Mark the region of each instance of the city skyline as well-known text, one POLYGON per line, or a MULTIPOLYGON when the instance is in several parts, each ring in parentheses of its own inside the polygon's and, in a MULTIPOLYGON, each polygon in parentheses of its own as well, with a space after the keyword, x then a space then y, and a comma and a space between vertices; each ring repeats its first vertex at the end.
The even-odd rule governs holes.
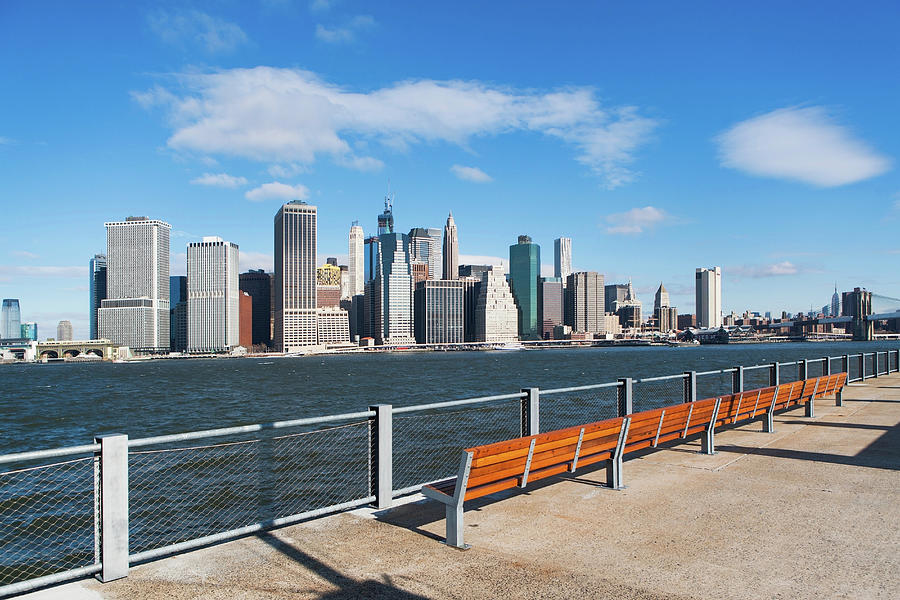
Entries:
POLYGON ((461 230, 460 264, 503 260, 516 235, 527 232, 546 252, 559 236, 573 238, 573 270, 603 272, 608 283, 633 279, 639 297, 647 301, 662 279, 680 313, 694 312, 693 268, 722 265, 724 311, 797 312, 827 305, 836 279, 840 291, 862 286, 887 296, 900 297, 894 231, 900 219, 896 101, 899 83, 890 77, 892 32, 900 9, 888 3, 845 14, 836 3, 731 7, 595 6, 519 11, 509 27, 509 6, 440 7, 370 6, 348 0, 314 12, 308 3, 226 5, 200 2, 191 9, 159 8, 12 4, 0 25, 3 70, 13 92, 0 99, 4 114, 18 116, 0 124, 0 169, 8 213, 2 232, 8 246, 0 254, 0 297, 21 299, 24 319, 38 322, 45 335, 61 320, 71 320, 77 337, 87 337, 88 259, 104 249, 103 220, 146 213, 173 223, 171 273, 184 275, 186 245, 217 234, 242 246, 241 271, 273 268, 270 216, 282 202, 298 196, 320 207, 320 256, 346 256, 348 224, 359 219, 367 237, 376 234, 374 216, 390 181, 398 231, 441 225, 450 210, 461 230), (255 101, 263 79, 270 84, 273 123, 236 112, 240 101, 255 101), (847 209, 867 215, 866 261, 846 248, 854 226, 847 209), (247 124, 233 139, 213 127, 217 117, 247 124), (773 160, 747 152, 755 140, 771 148, 773 160), (644 44, 650 34, 668 53, 662 57, 644 44), (298 88, 324 98, 324 108, 312 105, 298 88), (35 48, 27 64, 15 58, 20 47, 35 48), (196 100, 213 112, 192 115, 187 109, 196 100), (62 88, 69 90, 64 111, 54 103, 62 88), (65 253, 42 241, 65 239, 65 253), (483 111, 487 98, 497 99, 494 111, 483 111), (772 12, 779 17, 760 22, 757 16, 772 12))

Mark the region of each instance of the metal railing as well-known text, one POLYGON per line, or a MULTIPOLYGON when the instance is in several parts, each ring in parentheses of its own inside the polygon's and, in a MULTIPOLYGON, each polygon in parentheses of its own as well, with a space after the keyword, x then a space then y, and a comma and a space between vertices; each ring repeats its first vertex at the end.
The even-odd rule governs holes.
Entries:
POLYGON ((359 412, 133 439, 121 434, 98 436, 93 444, 0 456, 0 487, 0 597, 96 573, 103 582, 127 575, 130 564, 369 504, 383 509, 391 506, 393 498, 418 491, 423 485, 455 474, 459 449, 558 429, 662 406, 845 371, 850 383, 899 371, 900 349, 679 374, 552 389, 526 388, 514 393, 402 407, 376 405, 359 412))

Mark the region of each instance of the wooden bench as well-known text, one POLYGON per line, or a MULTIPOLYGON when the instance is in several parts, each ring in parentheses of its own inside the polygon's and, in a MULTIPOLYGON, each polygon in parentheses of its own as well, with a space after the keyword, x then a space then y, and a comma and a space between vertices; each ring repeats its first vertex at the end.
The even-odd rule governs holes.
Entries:
POLYGON ((422 487, 423 494, 446 505, 446 544, 458 548, 465 549, 463 530, 463 502, 508 489, 523 488, 535 481, 603 461, 607 463, 607 485, 614 490, 623 488, 622 465, 623 455, 703 432, 702 453, 714 454, 714 433, 717 426, 730 425, 765 414, 764 431, 774 431, 773 411, 803 403, 811 406, 813 399, 830 394, 839 395, 847 377, 842 373, 650 410, 578 426, 469 448, 462 451, 457 476, 422 487))

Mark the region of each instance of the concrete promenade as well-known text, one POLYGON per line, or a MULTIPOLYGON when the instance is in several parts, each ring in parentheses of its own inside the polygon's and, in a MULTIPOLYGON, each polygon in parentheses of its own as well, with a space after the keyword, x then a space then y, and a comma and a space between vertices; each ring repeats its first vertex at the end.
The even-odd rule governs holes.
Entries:
POLYGON ((515 492, 467 503, 465 536, 472 549, 464 553, 437 543, 444 531, 443 506, 417 497, 388 511, 361 510, 316 520, 132 568, 129 578, 108 584, 85 580, 38 592, 27 598, 108 599, 431 598, 816 598, 900 598, 900 374, 847 386, 843 408, 830 399, 816 401, 816 419, 805 419, 802 408, 776 416, 776 433, 763 434, 759 420, 716 434, 717 455, 698 455, 699 439, 624 462, 625 491, 612 491, 601 486, 605 473, 601 470, 556 478, 525 492, 515 492))

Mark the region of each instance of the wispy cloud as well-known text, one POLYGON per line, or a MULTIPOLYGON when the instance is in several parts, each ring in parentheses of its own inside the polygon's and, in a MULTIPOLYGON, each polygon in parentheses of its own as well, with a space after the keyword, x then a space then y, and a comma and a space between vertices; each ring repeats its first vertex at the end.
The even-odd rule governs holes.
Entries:
POLYGON ((239 253, 239 267, 242 272, 252 269, 262 269, 268 272, 274 271, 274 258, 272 254, 260 252, 245 251, 241 250, 239 253))
POLYGON ((177 46, 196 44, 210 54, 216 54, 232 52, 248 41, 248 37, 238 25, 196 10, 190 10, 169 12, 160 10, 148 15, 147 19, 150 29, 166 44, 177 46))
POLYGON ((279 178, 291 178, 308 172, 309 168, 304 165, 296 163, 289 163, 287 164, 273 164, 268 167, 267 171, 271 176, 279 178))
POLYGON ((493 181, 493 178, 477 167, 473 167, 458 165, 453 165, 450 169, 453 174, 458 178, 462 180, 478 183, 485 183, 493 181))
POLYGON ((575 149, 575 158, 603 180, 605 186, 612 189, 633 180, 636 175, 630 168, 639 147, 647 141, 658 122, 641 115, 635 107, 602 105, 593 87, 567 88, 546 92, 516 89, 479 81, 410 80, 369 91, 355 91, 323 81, 315 73, 294 69, 257 67, 202 73, 183 73, 170 89, 160 86, 132 96, 145 107, 160 106, 167 108, 173 133, 167 143, 175 151, 234 156, 272 163, 312 164, 320 155, 330 156, 336 163, 352 168, 372 168, 382 163, 377 157, 356 155, 359 142, 375 141, 390 151, 404 151, 414 144, 443 142, 466 147, 472 138, 530 132, 566 142, 575 149))
POLYGON ((10 252, 10 254, 17 257, 27 259, 36 259, 40 257, 36 254, 29 251, 23 250, 15 250, 10 252))
POLYGON ((824 107, 787 107, 740 122, 714 139, 718 145, 721 164, 753 175, 800 181, 822 187, 834 187, 861 181, 886 172, 890 167, 890 161, 854 135, 849 129, 837 123, 824 107))
POLYGON ((15 142, 13 139, 6 137, 0 136, 0 145, 11 145, 15 142))
POLYGON ((749 265, 733 266, 723 269, 723 274, 727 274, 729 277, 744 278, 761 278, 796 275, 801 272, 801 268, 789 261, 782 261, 782 262, 760 265, 749 265))
POLYGON ((337 2, 337 0, 312 0, 309 5, 310 12, 324 12, 330 10, 337 2))
POLYGON ((302 184, 290 185, 279 182, 270 182, 257 187, 245 193, 246 198, 254 202, 259 202, 270 199, 275 199, 283 201, 299 200, 303 200, 309 197, 309 189, 302 184))
POLYGON ((85 266, 32 266, 0 265, 0 279, 7 280, 11 277, 42 278, 86 278, 88 273, 88 268, 85 266))
POLYGON ((315 32, 316 38, 326 43, 335 44, 353 42, 360 32, 373 28, 376 24, 374 18, 368 15, 358 15, 342 26, 334 26, 330 27, 317 23, 315 32))
POLYGON ((191 184, 217 187, 230 188, 232 189, 246 185, 249 181, 245 178, 240 176, 235 177, 224 173, 215 174, 205 173, 203 175, 190 181, 191 184))
POLYGON ((640 208, 634 208, 626 212, 610 214, 604 217, 606 234, 639 234, 665 224, 672 224, 677 220, 665 211, 652 206, 647 206, 640 208))

